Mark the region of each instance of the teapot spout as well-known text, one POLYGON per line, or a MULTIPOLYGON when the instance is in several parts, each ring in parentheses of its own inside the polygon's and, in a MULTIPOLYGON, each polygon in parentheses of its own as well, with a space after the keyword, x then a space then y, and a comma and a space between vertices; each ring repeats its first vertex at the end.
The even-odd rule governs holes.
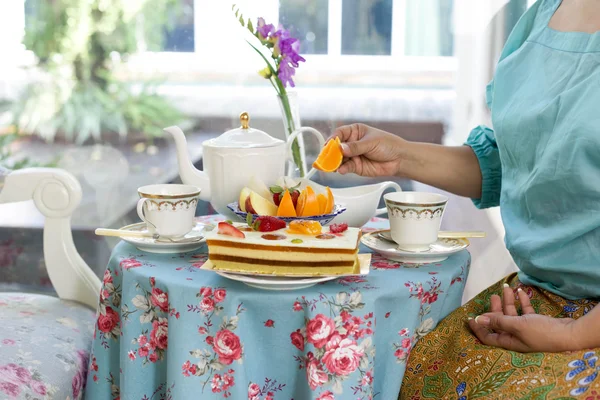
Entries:
POLYGON ((175 126, 164 128, 164 131, 172 135, 174 139, 176 147, 176 151, 179 169, 180 178, 184 184, 193 185, 201 188, 200 199, 206 201, 210 201, 211 196, 210 185, 210 181, 208 175, 204 172, 195 168, 191 161, 187 148, 187 141, 183 132, 179 127, 175 126))

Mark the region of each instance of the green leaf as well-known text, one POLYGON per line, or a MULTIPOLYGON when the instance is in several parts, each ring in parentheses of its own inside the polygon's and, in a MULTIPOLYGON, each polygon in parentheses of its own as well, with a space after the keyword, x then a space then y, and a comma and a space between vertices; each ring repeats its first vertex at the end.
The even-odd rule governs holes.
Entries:
POLYGON ((279 193, 283 193, 284 191, 284 190, 281 186, 275 185, 273 186, 271 186, 270 189, 271 193, 275 194, 279 193))
POLYGON ((276 70, 274 69, 272 65, 267 59, 261 51, 249 42, 247 41, 250 46, 261 56, 268 66, 271 71, 272 74, 276 76, 277 74, 276 70))
POLYGON ((235 16, 236 18, 239 17, 239 9, 235 11, 235 16))
POLYGON ((441 399, 446 393, 450 388, 453 382, 448 376, 448 375, 445 371, 437 374, 433 376, 425 376, 424 380, 423 397, 428 398, 441 399))
POLYGON ((240 15, 239 20, 239 21, 242 27, 245 27, 245 22, 242 15, 241 17, 240 15))
POLYGON ((486 396, 493 392, 497 389, 502 386, 515 370, 516 369, 512 369, 508 371, 499 372, 493 375, 489 378, 473 387, 469 396, 467 397, 470 399, 475 399, 481 397, 486 396))
POLYGON ((544 353, 519 353, 511 351, 511 362, 514 367, 520 368, 524 368, 530 366, 535 366, 540 367, 544 358, 544 353))
POLYGON ((552 384, 540 387, 534 389, 525 396, 520 399, 521 400, 545 400, 547 397, 548 393, 552 391, 555 386, 554 382, 552 384))
POLYGON ((246 221, 248 225, 248 226, 252 227, 253 217, 251 213, 247 213, 246 217, 246 221))
POLYGON ((247 26, 248 30, 252 33, 254 33, 254 28, 250 18, 249 18, 247 22, 247 26))

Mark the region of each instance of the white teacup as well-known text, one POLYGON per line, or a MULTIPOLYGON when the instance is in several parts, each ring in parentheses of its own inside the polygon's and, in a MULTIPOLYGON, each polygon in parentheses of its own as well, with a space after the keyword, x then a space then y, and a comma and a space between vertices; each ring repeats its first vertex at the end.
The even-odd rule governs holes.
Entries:
POLYGON ((138 193, 140 197, 137 206, 137 212, 139 217, 147 224, 147 228, 150 233, 157 233, 162 236, 175 238, 184 236, 192 230, 194 225, 194 219, 200 193, 200 188, 191 185, 173 184, 155 184, 138 188, 138 193))
POLYGON ((446 196, 434 193, 416 192, 393 192, 384 195, 384 199, 388 212, 390 227, 390 233, 392 238, 398 245, 400 249, 417 252, 425 251, 429 250, 431 244, 435 243, 437 240, 441 222, 448 199, 446 196))

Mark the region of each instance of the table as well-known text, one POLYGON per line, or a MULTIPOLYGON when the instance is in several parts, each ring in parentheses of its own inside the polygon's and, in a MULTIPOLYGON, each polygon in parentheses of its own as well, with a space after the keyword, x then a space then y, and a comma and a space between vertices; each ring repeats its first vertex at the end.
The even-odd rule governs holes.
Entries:
MULTIPOLYGON (((186 254, 147 254, 123 242, 115 248, 104 276, 86 388, 86 399, 220 399, 224 398, 258 400, 277 399, 354 399, 395 399, 398 395, 408 356, 414 343, 435 327, 439 321, 459 306, 470 264, 470 255, 466 250, 453 255, 444 262, 425 265, 393 262, 374 254, 370 273, 365 276, 346 277, 297 291, 263 291, 221 277, 213 272, 199 269, 207 257, 205 248, 186 254)), ((363 229, 370 230, 387 227, 387 220, 374 219, 363 229)))

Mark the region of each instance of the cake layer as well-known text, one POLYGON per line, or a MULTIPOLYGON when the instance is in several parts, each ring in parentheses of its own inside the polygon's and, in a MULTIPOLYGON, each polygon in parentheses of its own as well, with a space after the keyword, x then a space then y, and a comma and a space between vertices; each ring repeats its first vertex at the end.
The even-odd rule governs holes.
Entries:
POLYGON ((291 262, 322 263, 320 262, 335 262, 339 263, 346 262, 352 264, 356 258, 357 250, 355 249, 338 252, 333 249, 318 249, 322 251, 314 252, 307 248, 296 248, 260 246, 248 248, 242 247, 226 242, 215 240, 208 241, 209 251, 209 258, 213 259, 214 256, 221 255, 233 257, 260 260, 267 260, 291 262))
POLYGON ((226 272, 233 272, 250 274, 267 275, 305 276, 326 276, 356 274, 360 274, 360 266, 357 258, 352 266, 339 266, 315 268, 311 266, 286 266, 285 262, 272 265, 261 265, 243 262, 215 260, 211 260, 214 270, 220 270, 226 272))

